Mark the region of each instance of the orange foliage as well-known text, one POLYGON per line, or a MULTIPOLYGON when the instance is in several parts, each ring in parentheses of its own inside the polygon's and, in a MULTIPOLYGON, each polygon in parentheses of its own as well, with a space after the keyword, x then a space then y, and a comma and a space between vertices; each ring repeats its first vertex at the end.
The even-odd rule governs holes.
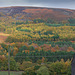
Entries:
POLYGON ((33 43, 31 44, 35 49, 35 50, 39 49, 39 46, 37 44, 33 43))
POLYGON ((75 43, 75 41, 70 41, 73 43, 75 43))
POLYGON ((43 56, 42 59, 42 63, 44 63, 45 58, 43 56))
POLYGON ((71 47, 68 47, 67 51, 70 52, 70 51, 74 51, 75 50, 71 47))
POLYGON ((14 41, 13 43, 9 44, 12 46, 15 45, 14 41))
POLYGON ((59 51, 59 49, 60 49, 58 45, 57 45, 53 48, 57 51, 59 51))
POLYGON ((0 44, 0 50, 4 49, 2 48, 0 44))
POLYGON ((6 59, 7 58, 3 55, 0 55, 0 60, 2 60, 2 61, 6 59))
POLYGON ((56 51, 52 46, 51 51, 52 52, 56 52, 56 51))
POLYGON ((50 45, 45 44, 40 46, 43 50, 47 51, 50 50, 50 45))
POLYGON ((29 53, 29 50, 25 50, 25 53, 29 53))
POLYGON ((23 12, 32 13, 44 13, 42 12, 46 13, 50 13, 54 11, 51 9, 26 9, 24 10, 23 11, 23 12))

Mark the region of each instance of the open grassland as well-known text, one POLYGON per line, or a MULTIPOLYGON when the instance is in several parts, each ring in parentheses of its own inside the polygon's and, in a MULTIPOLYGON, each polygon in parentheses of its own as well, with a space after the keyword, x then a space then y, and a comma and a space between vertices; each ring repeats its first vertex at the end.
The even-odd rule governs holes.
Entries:
MULTIPOLYGON (((12 71, 11 70, 10 75, 22 75, 22 71, 16 72, 18 71, 12 71)), ((8 75, 8 71, 0 71, 0 75, 8 75)))

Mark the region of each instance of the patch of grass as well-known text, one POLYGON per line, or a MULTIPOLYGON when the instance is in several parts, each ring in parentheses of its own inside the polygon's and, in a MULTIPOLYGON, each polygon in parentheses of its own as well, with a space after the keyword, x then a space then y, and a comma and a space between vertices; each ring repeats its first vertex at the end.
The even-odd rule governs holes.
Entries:
MULTIPOLYGON (((23 71, 10 71, 10 75, 22 75, 23 71)), ((8 75, 8 71, 0 71, 0 75, 8 75)))

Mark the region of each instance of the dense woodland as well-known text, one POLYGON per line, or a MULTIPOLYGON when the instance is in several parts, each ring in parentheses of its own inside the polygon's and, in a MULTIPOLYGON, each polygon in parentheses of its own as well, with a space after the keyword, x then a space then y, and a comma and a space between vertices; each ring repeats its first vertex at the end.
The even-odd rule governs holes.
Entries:
MULTIPOLYGON (((57 21, 53 19, 49 18, 45 19, 39 18, 23 20, 25 16, 18 17, 21 18, 17 20, 16 18, 20 15, 18 14, 14 15, 13 14, 14 18, 11 16, 6 16, 2 13, 0 13, 0 32, 5 34, 2 35, 1 33, 0 38, 4 36, 5 38, 6 36, 5 41, 0 43, 0 70, 8 70, 8 58, 9 54, 8 53, 10 49, 10 67, 11 71, 15 71, 13 70, 19 71, 23 71, 25 72, 21 75, 71 75, 71 63, 73 56, 75 53, 75 20, 74 18, 70 18, 67 20, 57 21)), ((27 12, 29 12, 28 9, 27 12)))

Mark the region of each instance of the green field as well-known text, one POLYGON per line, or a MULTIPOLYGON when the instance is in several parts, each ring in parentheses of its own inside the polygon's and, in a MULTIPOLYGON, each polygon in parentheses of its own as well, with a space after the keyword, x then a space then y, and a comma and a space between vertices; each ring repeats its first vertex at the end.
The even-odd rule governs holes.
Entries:
MULTIPOLYGON (((11 70, 10 75, 22 75, 22 71, 12 71, 11 70)), ((8 75, 8 71, 0 71, 0 75, 8 75)))

